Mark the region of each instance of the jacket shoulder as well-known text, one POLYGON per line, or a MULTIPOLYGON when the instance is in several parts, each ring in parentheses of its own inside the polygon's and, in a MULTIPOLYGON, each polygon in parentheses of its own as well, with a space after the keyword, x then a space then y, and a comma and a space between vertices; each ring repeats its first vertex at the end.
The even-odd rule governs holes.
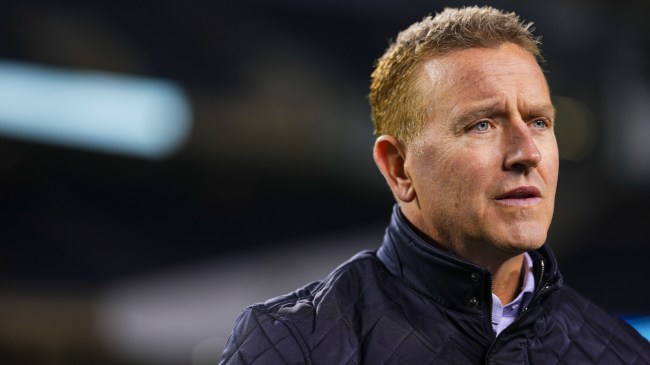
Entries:
POLYGON ((362 286, 365 282, 360 278, 366 278, 377 273, 380 263, 376 256, 376 250, 367 250, 359 253, 339 266, 323 279, 310 283, 303 287, 288 294, 273 298, 263 303, 255 304, 249 308, 260 313, 264 313, 281 321, 294 323, 305 322, 313 322, 313 318, 316 314, 316 307, 324 305, 335 293, 344 294, 357 292, 358 287, 362 286))
POLYGON ((314 339, 302 335, 311 334, 318 322, 316 316, 322 317, 332 311, 328 293, 342 286, 359 285, 358 276, 367 274, 369 267, 378 262, 374 251, 369 250, 359 253, 336 269, 322 280, 313 282, 295 291, 246 308, 236 320, 236 324, 223 352, 220 364, 226 365, 253 364, 257 365, 272 364, 284 365, 299 364, 312 364, 310 357, 313 344, 307 343, 314 339))
POLYGON ((307 363, 304 358, 301 347, 291 331, 283 322, 266 313, 258 311, 255 307, 249 307, 243 311, 237 319, 236 324, 224 350, 220 363, 224 365, 247 365, 251 364, 262 365, 284 365, 303 364, 307 363))

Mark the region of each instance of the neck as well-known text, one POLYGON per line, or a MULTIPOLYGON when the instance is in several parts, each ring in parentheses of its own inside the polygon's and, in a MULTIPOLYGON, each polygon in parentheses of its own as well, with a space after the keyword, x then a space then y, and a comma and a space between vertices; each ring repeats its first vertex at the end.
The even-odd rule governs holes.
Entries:
POLYGON ((416 232, 427 238, 430 243, 438 248, 452 253, 477 265, 485 267, 491 272, 493 281, 492 286, 492 291, 504 305, 511 302, 519 293, 521 289, 522 272, 524 256, 523 253, 515 254, 495 250, 487 247, 484 242, 474 242, 474 244, 469 244, 466 242, 459 243, 450 236, 445 240, 438 241, 441 237, 440 233, 420 228, 429 226, 416 218, 420 216, 419 214, 412 214, 408 206, 400 205, 406 220, 416 232), (442 242, 447 242, 447 244, 442 244, 442 242))
POLYGON ((471 262, 488 269, 492 275, 492 291, 504 305, 513 301, 521 290, 524 259, 524 254, 507 254, 500 252, 481 250, 477 247, 463 250, 457 250, 456 254, 471 262))
POLYGON ((521 289, 521 280, 524 256, 521 254, 507 260, 495 269, 491 269, 493 280, 493 292, 504 305, 513 301, 519 293, 521 289))

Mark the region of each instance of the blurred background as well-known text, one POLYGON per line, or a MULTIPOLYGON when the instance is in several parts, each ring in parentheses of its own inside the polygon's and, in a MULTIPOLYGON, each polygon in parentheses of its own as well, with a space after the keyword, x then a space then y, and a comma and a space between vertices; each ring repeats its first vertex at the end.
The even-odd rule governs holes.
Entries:
MULTIPOLYGON (((321 277, 358 250, 378 247, 394 201, 372 161, 372 128, 366 95, 373 63, 400 29, 447 6, 473 5, 461 1, 267 0, 192 2, 171 1, 31 1, 4 1, 0 15, 0 255, 0 361, 4 364, 114 364, 119 365, 216 364, 239 311, 246 305, 278 295, 321 277)), ((558 111, 557 133, 562 157, 555 218, 549 238, 567 282, 611 312, 628 318, 641 328, 643 316, 650 316, 649 254, 650 150, 650 27, 646 15, 650 7, 641 1, 550 1, 545 2, 495 1, 489 4, 516 12, 536 25, 536 34, 543 37, 547 74, 558 111)))

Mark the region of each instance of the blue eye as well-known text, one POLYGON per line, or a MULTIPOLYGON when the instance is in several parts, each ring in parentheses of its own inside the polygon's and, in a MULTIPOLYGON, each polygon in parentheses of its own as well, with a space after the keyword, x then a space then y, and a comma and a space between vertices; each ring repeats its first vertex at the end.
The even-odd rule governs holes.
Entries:
POLYGON ((543 120, 538 119, 533 122, 533 125, 534 127, 539 129, 546 128, 546 122, 543 120))
POLYGON ((475 129, 479 131, 485 131, 489 130, 490 126, 489 122, 485 121, 481 121, 474 126, 475 129))

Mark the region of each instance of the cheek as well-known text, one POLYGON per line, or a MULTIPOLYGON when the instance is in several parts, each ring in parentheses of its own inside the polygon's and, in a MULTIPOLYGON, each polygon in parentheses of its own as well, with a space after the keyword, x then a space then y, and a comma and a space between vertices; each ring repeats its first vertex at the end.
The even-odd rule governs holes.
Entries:
POLYGON ((431 202, 448 205, 457 205, 461 202, 465 202, 484 194, 495 174, 500 169, 498 148, 491 146, 471 146, 456 142, 452 143, 442 140, 429 144, 422 154, 414 158, 410 169, 415 181, 416 189, 421 197, 431 202))
POLYGON ((484 194, 492 178, 492 171, 496 168, 500 168, 494 164, 494 152, 485 151, 482 153, 474 149, 464 148, 463 149, 447 155, 444 164, 444 170, 440 171, 439 178, 444 181, 448 189, 449 197, 454 196, 456 201, 465 201, 474 199, 484 194))
POLYGON ((487 179, 492 174, 494 169, 499 169, 499 165, 495 163, 499 154, 493 150, 483 150, 468 148, 464 148, 456 153, 450 154, 449 159, 446 163, 447 176, 454 176, 462 182, 462 185, 479 185, 487 179))
POLYGON ((559 167, 559 154, 556 143, 549 143, 549 147, 545 149, 542 159, 540 170, 549 190, 555 191, 558 179, 559 167))

